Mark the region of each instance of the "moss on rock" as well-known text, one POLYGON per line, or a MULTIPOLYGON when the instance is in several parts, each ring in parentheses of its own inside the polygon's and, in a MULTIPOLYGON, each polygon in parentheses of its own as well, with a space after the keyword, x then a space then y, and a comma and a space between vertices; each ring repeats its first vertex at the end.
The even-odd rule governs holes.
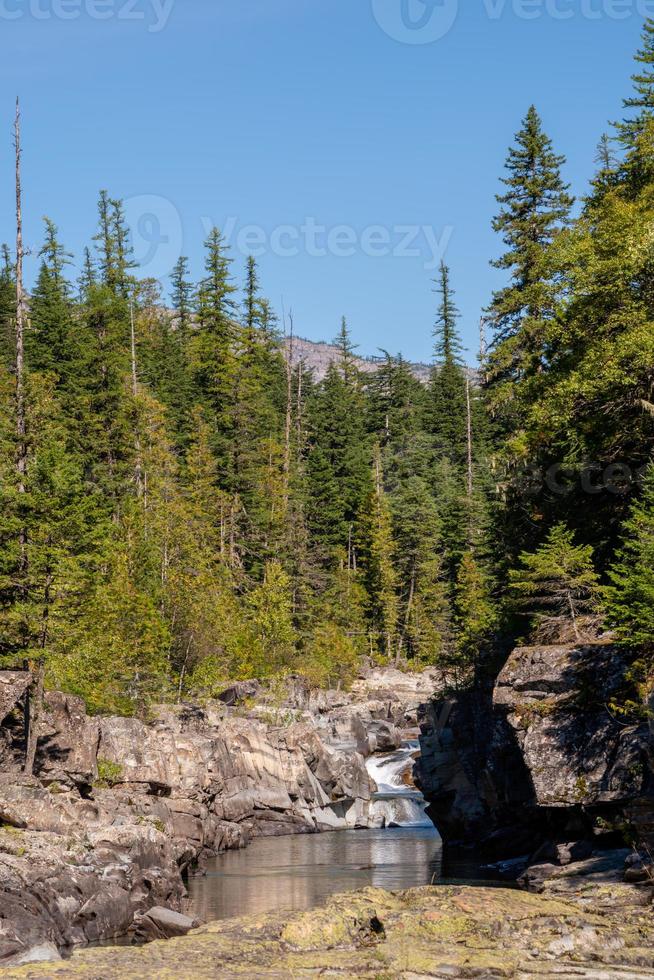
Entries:
POLYGON ((155 976, 159 980, 265 978, 325 977, 414 980, 427 977, 517 977, 570 976, 590 980, 618 976, 626 978, 654 977, 654 926, 651 910, 632 900, 613 912, 600 893, 596 904, 587 896, 551 897, 498 888, 427 887, 392 893, 372 888, 331 898, 324 907, 307 912, 277 913, 211 923, 181 938, 137 948, 120 947, 79 950, 70 960, 0 971, 0 977, 66 980, 118 977, 124 980, 155 976))

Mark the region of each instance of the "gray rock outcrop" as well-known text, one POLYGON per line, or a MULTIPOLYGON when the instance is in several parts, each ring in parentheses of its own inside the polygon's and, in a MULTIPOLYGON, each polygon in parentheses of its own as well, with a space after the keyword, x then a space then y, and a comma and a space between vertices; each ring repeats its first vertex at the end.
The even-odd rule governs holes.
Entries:
POLYGON ((300 679, 292 679, 283 705, 249 702, 260 689, 257 684, 234 686, 221 700, 203 705, 166 705, 157 710, 148 725, 135 718, 90 718, 79 698, 49 691, 41 718, 34 778, 21 775, 25 733, 21 701, 29 685, 29 674, 0 672, 0 875, 0 964, 19 961, 48 943, 58 948, 124 934, 138 921, 143 936, 164 928, 146 915, 152 907, 183 911, 185 892, 181 874, 223 850, 243 847, 254 837, 370 827, 372 788, 364 760, 369 753, 395 748, 415 721, 418 702, 431 679, 404 682, 405 692, 397 695, 381 673, 373 671, 354 693, 307 691, 300 679))
POLYGON ((653 735, 647 721, 628 723, 609 708, 613 699, 623 697, 627 682, 628 663, 620 649, 601 641, 593 644, 520 648, 512 654, 491 690, 465 692, 448 702, 431 701, 422 711, 422 754, 417 766, 417 780, 430 804, 430 814, 447 842, 478 843, 488 855, 503 857, 531 853, 547 842, 574 847, 577 841, 609 839, 629 824, 639 838, 650 845, 654 819, 653 735))

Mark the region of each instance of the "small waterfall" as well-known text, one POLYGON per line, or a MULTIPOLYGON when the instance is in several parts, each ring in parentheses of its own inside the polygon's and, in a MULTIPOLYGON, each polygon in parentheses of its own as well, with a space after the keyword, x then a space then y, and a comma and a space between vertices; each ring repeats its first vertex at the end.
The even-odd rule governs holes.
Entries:
POLYGON ((419 749, 419 741, 411 740, 404 743, 401 748, 392 753, 370 756, 366 762, 368 772, 377 787, 370 810, 370 821, 372 827, 433 827, 425 812, 426 801, 413 782, 412 773, 414 761, 419 749))

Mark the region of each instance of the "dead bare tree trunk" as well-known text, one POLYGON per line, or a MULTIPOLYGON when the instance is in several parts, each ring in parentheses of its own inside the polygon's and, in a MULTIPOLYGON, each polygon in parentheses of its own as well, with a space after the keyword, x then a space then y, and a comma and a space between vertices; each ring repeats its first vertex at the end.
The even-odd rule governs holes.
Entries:
MULTIPOLYGON (((136 350, 136 338, 133 301, 130 301, 130 329, 131 351, 131 369, 132 393, 135 408, 137 411, 138 384, 136 350)), ((136 424, 135 447, 136 452, 135 469, 135 482, 137 494, 139 498, 143 496, 143 480, 141 450, 139 431, 138 418, 136 424)))
POLYGON ((39 722, 43 700, 45 665, 41 657, 38 666, 36 681, 27 692, 26 724, 27 730, 24 773, 31 776, 33 772, 39 733, 39 722))
POLYGON ((573 599, 572 595, 569 591, 567 597, 574 631, 577 642, 579 642, 581 638, 579 628, 578 629, 577 617, 573 599))
MULTIPOLYGON (((16 220, 16 307, 15 330, 16 366, 16 417, 18 493, 26 494, 27 456, 27 440, 25 382, 25 335, 26 315, 23 271, 24 255, 22 209, 21 159, 21 118, 19 97, 17 97, 14 128, 16 220)), ((25 723, 26 748, 24 770, 27 775, 32 775, 38 739, 38 724, 43 697, 44 661, 40 658, 36 680, 31 686, 26 696, 25 723)), ((19 531, 19 592, 26 598, 28 565, 26 528, 22 526, 19 531)))
POLYGON ((468 500, 471 502, 473 494, 473 481, 474 477, 473 464, 473 439, 470 380, 467 378, 466 385, 467 421, 467 488, 468 500))
POLYGON ((301 460, 304 440, 303 431, 303 362, 300 358, 298 362, 297 375, 296 414, 296 437, 297 443, 296 450, 298 465, 301 460))
POLYGON ((480 338, 479 361, 482 366, 485 364, 488 347, 487 340, 487 319, 483 315, 480 320, 480 338))
POLYGON ((293 360, 294 332, 293 315, 290 311, 289 316, 290 328, 286 367, 287 390, 283 466, 283 498, 285 513, 288 513, 289 501, 290 470, 291 458, 291 442, 293 403, 293 393, 292 389, 293 375, 293 360))
MULTIPOLYGON (((24 247, 23 242, 21 170, 21 121, 19 100, 17 97, 14 133, 15 155, 16 230, 16 308, 15 331, 16 361, 16 414, 18 491, 23 495, 26 491, 25 481, 27 468, 26 423, 24 349, 25 351, 25 298, 23 276, 24 247)), ((27 570, 26 545, 26 529, 21 529, 20 534, 22 578, 27 570)))
POLYGON ((473 543, 474 532, 473 509, 474 472, 473 451, 473 434, 470 379, 468 378, 466 382, 467 437, 467 493, 468 515, 468 544, 472 549, 473 543))

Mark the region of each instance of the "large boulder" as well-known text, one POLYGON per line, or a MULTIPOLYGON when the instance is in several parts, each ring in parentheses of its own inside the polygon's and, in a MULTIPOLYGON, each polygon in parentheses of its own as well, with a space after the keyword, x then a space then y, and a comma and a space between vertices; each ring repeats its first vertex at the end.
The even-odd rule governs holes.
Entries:
POLYGON ((102 718, 100 725, 100 736, 97 754, 99 762, 112 767, 112 780, 117 783, 128 784, 134 790, 161 792, 168 792, 178 784, 179 772, 175 742, 170 729, 162 724, 151 727, 134 718, 102 718))
POLYGON ((616 647, 604 642, 585 646, 562 646, 526 648, 515 651, 497 680, 494 695, 494 704, 498 712, 504 714, 513 731, 532 784, 535 804, 542 807, 570 807, 609 803, 622 803, 640 798, 651 788, 652 776, 648 763, 649 729, 645 724, 626 725, 612 714, 607 705, 624 688, 626 664, 624 656, 616 647))
POLYGON ((98 719, 88 717, 83 700, 57 692, 48 692, 45 698, 43 711, 39 721, 39 733, 36 772, 40 778, 51 784, 56 782, 69 787, 75 786, 88 787, 98 779, 97 758, 100 727, 98 719))
POLYGON ((550 840, 560 844, 597 834, 600 828, 619 827, 630 821, 653 830, 654 786, 651 732, 648 723, 630 724, 614 717, 609 707, 611 700, 624 695, 629 663, 620 649, 603 641, 591 644, 520 648, 510 656, 493 689, 465 692, 448 702, 431 701, 422 711, 422 755, 416 766, 416 778, 430 804, 430 814, 447 842, 482 842, 482 850, 500 857, 529 853, 550 840))

